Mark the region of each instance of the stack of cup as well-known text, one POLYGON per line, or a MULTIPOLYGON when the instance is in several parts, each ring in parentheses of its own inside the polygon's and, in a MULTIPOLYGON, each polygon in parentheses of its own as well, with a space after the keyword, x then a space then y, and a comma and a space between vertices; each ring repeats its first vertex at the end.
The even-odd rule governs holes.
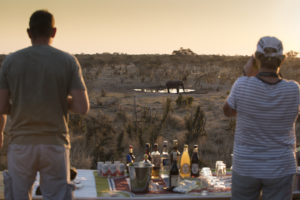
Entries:
POLYGON ((216 161, 216 176, 218 177, 222 177, 226 175, 226 164, 222 161, 216 161))
POLYGON ((99 161, 98 163, 97 161, 97 170, 98 176, 102 176, 102 167, 104 163, 104 162, 99 161))
POLYGON ((124 176, 125 174, 125 165, 119 161, 114 161, 113 163, 109 161, 103 162, 99 161, 98 163, 97 161, 97 170, 98 176, 107 177, 109 176, 110 177, 124 176))

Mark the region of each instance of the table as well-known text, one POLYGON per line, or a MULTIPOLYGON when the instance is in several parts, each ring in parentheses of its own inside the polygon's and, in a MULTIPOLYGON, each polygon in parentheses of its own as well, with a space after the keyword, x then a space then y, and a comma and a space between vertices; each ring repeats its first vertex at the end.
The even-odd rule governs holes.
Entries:
MULTIPOLYGON (((188 200, 230 200, 231 194, 229 190, 229 192, 211 193, 204 195, 200 193, 194 192, 185 194, 173 193, 169 193, 159 194, 155 193, 141 194, 134 194, 129 191, 115 190, 117 188, 113 186, 113 180, 119 178, 109 178, 99 177, 96 171, 92 170, 82 169, 78 169, 77 179, 75 179, 76 185, 78 188, 74 193, 75 199, 78 200, 141 200, 169 200, 173 199, 188 200)), ((1 172, 0 177, 0 200, 4 199, 3 190, 4 187, 3 182, 3 177, 1 172)), ((300 191, 294 191, 293 194, 295 200, 300 198, 300 191)), ((38 184, 39 179, 38 175, 33 188, 33 193, 34 195, 38 184)), ((43 198, 40 196, 32 195, 34 200, 39 200, 43 198)))

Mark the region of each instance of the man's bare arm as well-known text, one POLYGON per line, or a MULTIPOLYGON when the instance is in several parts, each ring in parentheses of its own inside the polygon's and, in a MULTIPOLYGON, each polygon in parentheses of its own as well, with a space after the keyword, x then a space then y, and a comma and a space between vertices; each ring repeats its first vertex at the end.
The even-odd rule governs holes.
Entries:
POLYGON ((7 116, 5 115, 0 115, 0 148, 2 148, 4 139, 4 135, 3 133, 6 123, 7 116))
POLYGON ((225 116, 228 117, 232 117, 236 116, 236 110, 232 109, 226 101, 223 107, 223 111, 225 116))
POLYGON ((84 114, 86 114, 89 110, 90 108, 88 95, 86 90, 71 90, 70 94, 72 95, 67 98, 68 102, 69 110, 75 113, 84 114))

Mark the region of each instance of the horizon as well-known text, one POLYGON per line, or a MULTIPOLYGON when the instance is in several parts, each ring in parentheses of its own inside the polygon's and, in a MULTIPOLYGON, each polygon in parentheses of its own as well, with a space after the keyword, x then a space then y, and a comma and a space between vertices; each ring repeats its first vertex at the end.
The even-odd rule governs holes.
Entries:
POLYGON ((133 55, 157 54, 161 55, 170 54, 181 47, 190 49, 199 55, 249 56, 254 53, 259 38, 268 35, 277 37, 283 42, 284 52, 293 51, 300 52, 300 41, 298 37, 300 33, 300 14, 297 10, 300 6, 300 2, 296 0, 287 0, 283 2, 279 0, 254 0, 250 1, 230 0, 221 1, 217 0, 208 1, 204 0, 153 0, 149 1, 133 0, 67 0, 63 1, 55 0, 49 1, 30 0, 19 2, 15 0, 0 0, 1 6, 3 10, 0 14, 1 19, 9 19, 2 21, 2 28, 0 40, 0 54, 8 54, 17 50, 30 46, 31 44, 26 32, 30 16, 35 10, 46 9, 54 15, 57 29, 57 34, 53 41, 53 46, 73 54, 90 54, 115 53, 133 55))

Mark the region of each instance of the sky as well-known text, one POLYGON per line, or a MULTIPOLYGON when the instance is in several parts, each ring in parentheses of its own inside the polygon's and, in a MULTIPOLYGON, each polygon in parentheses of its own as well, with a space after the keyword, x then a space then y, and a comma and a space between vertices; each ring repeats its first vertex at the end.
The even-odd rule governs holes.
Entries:
POLYGON ((171 54, 173 50, 177 50, 181 47, 190 49, 198 54, 241 55, 250 55, 254 53, 258 39, 263 36, 274 36, 282 40, 285 52, 292 50, 300 52, 300 0, 295 0, 0 0, 0 54, 6 54, 31 45, 26 32, 31 14, 38 9, 46 9, 54 15, 57 31, 53 42, 53 46, 73 54, 85 53, 86 54, 103 53, 150 54, 171 54))

